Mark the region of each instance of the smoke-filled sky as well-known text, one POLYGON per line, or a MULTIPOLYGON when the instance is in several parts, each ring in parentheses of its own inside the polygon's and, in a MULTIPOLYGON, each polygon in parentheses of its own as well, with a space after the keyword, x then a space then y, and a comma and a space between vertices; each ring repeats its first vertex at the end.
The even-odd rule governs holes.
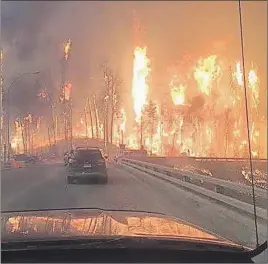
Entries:
MULTIPOLYGON (((119 73, 124 82, 124 93, 123 97, 126 103, 131 100, 131 87, 133 52, 135 45, 136 38, 133 27, 134 21, 134 9, 141 22, 142 30, 139 36, 147 47, 152 69, 151 83, 155 87, 166 85, 167 71, 168 67, 181 58, 186 53, 195 56, 205 56, 211 52, 218 52, 232 60, 241 59, 238 5, 238 1, 179 1, 175 2, 145 1, 134 2, 76 1, 45 1, 13 2, 2 2, 1 10, 2 44, 4 51, 5 86, 9 85, 13 77, 21 73, 40 70, 41 74, 36 85, 37 76, 28 76, 14 87, 17 95, 13 94, 13 103, 25 111, 29 111, 28 106, 32 102, 39 87, 45 85, 50 91, 59 89, 59 85, 61 80, 60 61, 63 55, 63 44, 68 38, 72 38, 72 48, 68 67, 67 78, 73 83, 74 95, 77 105, 79 96, 91 93, 100 88, 100 63, 107 61, 119 73)), ((267 5, 265 1, 246 1, 242 3, 246 61, 249 66, 252 60, 257 67, 262 82, 266 82, 267 16, 267 5)))

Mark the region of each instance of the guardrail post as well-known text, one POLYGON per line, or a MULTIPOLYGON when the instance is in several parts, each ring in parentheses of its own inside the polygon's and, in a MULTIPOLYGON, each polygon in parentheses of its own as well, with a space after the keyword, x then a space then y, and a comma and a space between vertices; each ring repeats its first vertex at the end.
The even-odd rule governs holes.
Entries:
POLYGON ((185 175, 184 174, 182 180, 186 182, 191 182, 190 177, 189 177, 185 175))
POLYGON ((224 187, 219 185, 215 185, 214 189, 215 191, 216 192, 222 194, 224 194, 224 187))

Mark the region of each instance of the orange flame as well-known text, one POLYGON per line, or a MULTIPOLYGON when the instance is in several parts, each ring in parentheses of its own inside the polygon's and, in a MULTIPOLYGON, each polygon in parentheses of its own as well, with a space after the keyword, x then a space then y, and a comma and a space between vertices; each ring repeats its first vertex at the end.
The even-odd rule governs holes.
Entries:
POLYGON ((40 130, 41 126, 42 118, 44 117, 38 117, 36 127, 38 131, 40 130))
POLYGON ((64 47, 64 59, 67 61, 69 57, 69 53, 71 49, 71 39, 68 39, 68 40, 64 47))
POLYGON ((15 120, 15 134, 12 138, 11 143, 11 147, 14 149, 20 150, 18 151, 20 152, 22 145, 22 136, 21 138, 22 132, 22 128, 17 120, 16 122, 15 120))
POLYGON ((171 91, 170 90, 172 100, 175 106, 176 105, 183 105, 185 101, 185 87, 182 85, 177 86, 175 83, 177 80, 178 79, 176 75, 175 75, 171 81, 170 83, 170 87, 171 91))
POLYGON ((235 77, 238 84, 238 85, 242 86, 243 84, 243 74, 241 69, 241 65, 240 62, 237 62, 236 65, 236 72, 234 73, 234 77, 235 77))
POLYGON ((259 103, 259 96, 258 77, 254 69, 251 69, 248 74, 248 76, 249 88, 251 89, 253 102, 254 108, 258 108, 257 107, 259 103))
POLYGON ((69 101, 71 97, 72 85, 73 84, 69 83, 64 86, 60 100, 62 102, 64 101, 64 97, 66 101, 69 101))
POLYGON ((204 59, 200 59, 198 63, 198 67, 196 68, 194 73, 194 77, 198 84, 199 91, 209 96, 211 93, 212 82, 219 76, 221 70, 219 65, 216 64, 217 55, 213 55, 204 59))
POLYGON ((142 114, 142 111, 144 106, 147 102, 148 86, 146 82, 146 80, 149 74, 150 70, 149 65, 148 67, 149 61, 149 60, 146 55, 146 47, 142 48, 138 47, 137 46, 134 52, 133 74, 132 87, 132 94, 134 102, 134 108, 136 116, 136 122, 140 123, 142 114))

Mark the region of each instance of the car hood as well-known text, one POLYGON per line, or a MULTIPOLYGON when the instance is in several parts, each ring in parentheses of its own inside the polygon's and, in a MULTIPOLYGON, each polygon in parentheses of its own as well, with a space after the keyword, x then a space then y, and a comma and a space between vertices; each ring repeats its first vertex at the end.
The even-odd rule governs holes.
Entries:
POLYGON ((144 212, 122 211, 109 211, 98 209, 69 209, 67 210, 31 211, 1 213, 1 236, 2 242, 40 240, 61 239, 82 237, 86 238, 109 237, 148 237, 153 238, 186 240, 190 241, 215 243, 232 247, 242 247, 232 242, 208 232, 196 226, 190 224, 184 221, 180 220, 160 214, 144 212))

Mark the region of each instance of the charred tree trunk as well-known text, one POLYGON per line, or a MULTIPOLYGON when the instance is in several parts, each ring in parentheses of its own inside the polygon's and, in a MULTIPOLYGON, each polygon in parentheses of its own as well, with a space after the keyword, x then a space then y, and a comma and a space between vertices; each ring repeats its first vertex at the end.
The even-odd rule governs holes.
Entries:
POLYGON ((110 130, 111 128, 110 133, 110 142, 112 145, 113 141, 113 132, 114 118, 114 109, 112 109, 111 118, 111 126, 110 130))
POLYGON ((151 124, 150 135, 150 141, 151 145, 150 143, 151 147, 150 145, 151 149, 150 151, 151 153, 152 156, 153 144, 153 134, 154 130, 153 132, 154 128, 154 123, 151 124))
POLYGON ((94 134, 93 123, 92 113, 91 104, 89 100, 89 97, 87 101, 87 102, 89 113, 91 128, 91 137, 94 138, 94 134))
POLYGON ((225 143, 224 146, 224 153, 225 157, 227 157, 228 151, 228 141, 229 131, 228 133, 229 129, 229 110, 226 110, 225 113, 225 127, 224 142, 225 143))
POLYGON ((52 105, 52 119, 53 125, 52 123, 53 129, 53 134, 54 144, 56 144, 56 133, 57 135, 56 130, 56 126, 57 128, 56 123, 56 118, 55 111, 55 107, 56 106, 52 105))
POLYGON ((50 135, 50 131, 49 126, 47 129, 48 135, 49 147, 51 147, 51 140, 50 135))
POLYGON ((27 138, 28 144, 27 142, 28 147, 27 148, 29 154, 31 150, 30 146, 31 148, 31 138, 30 127, 30 123, 31 122, 27 121, 27 138))
POLYGON ((25 154, 27 150, 26 147, 25 136, 24 125, 21 121, 21 119, 18 120, 20 121, 18 121, 21 128, 21 134, 23 146, 23 150, 25 154))
POLYGON ((99 136, 99 132, 98 121, 98 116, 95 97, 94 95, 93 100, 94 110, 95 118, 96 132, 96 137, 98 140, 99 136))
POLYGON ((32 124, 31 126, 31 153, 33 156, 34 152, 34 129, 32 124))
POLYGON ((106 141, 106 118, 104 118, 103 129, 103 138, 105 144, 106 141))
POLYGON ((109 143, 109 123, 108 108, 107 103, 106 103, 105 118, 105 132, 106 130, 105 135, 105 140, 106 144, 109 143))
POLYGON ((85 107, 84 112, 85 126, 86 137, 88 140, 88 129, 87 116, 87 112, 85 107))
POLYGON ((116 78, 115 80, 113 76, 112 76, 111 80, 109 84, 110 88, 109 90, 111 91, 110 100, 111 115, 110 128, 110 142, 112 145, 113 141, 113 136, 114 126, 113 128, 114 122, 115 111, 116 105, 116 100, 115 87, 116 83, 115 85, 116 78))

